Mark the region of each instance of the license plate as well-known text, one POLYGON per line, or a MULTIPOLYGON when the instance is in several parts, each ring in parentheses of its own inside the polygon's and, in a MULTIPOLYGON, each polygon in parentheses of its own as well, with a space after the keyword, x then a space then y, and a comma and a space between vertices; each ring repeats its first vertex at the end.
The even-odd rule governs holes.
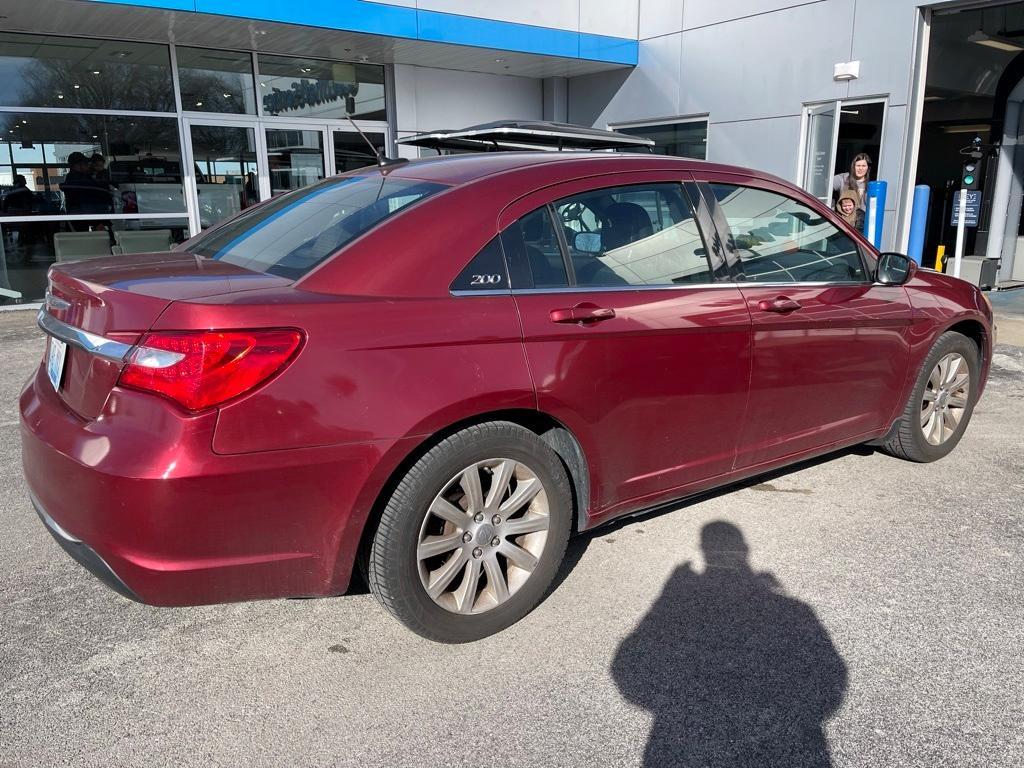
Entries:
POLYGON ((66 343, 56 338, 51 337, 49 340, 47 356, 46 369, 48 377, 55 390, 59 391, 62 374, 66 356, 67 347, 66 343))

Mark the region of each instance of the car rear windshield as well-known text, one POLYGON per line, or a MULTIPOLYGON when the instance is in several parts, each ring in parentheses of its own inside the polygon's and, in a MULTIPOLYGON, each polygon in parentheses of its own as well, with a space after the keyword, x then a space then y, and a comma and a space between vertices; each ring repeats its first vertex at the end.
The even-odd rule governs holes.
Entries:
POLYGON ((443 189, 444 185, 410 179, 392 179, 380 173, 350 177, 337 177, 283 196, 240 216, 215 230, 188 248, 191 253, 237 265, 246 269, 297 279, 348 243, 380 222, 411 205, 443 189))

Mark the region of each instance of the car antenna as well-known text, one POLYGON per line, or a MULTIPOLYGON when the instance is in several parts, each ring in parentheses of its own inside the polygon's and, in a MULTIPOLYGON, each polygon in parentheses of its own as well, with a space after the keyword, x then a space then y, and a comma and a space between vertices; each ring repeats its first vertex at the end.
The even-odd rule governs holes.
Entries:
POLYGON ((378 166, 382 168, 392 165, 408 162, 408 158, 388 158, 380 149, 376 148, 353 119, 350 114, 346 111, 346 117, 371 150, 376 159, 378 166))

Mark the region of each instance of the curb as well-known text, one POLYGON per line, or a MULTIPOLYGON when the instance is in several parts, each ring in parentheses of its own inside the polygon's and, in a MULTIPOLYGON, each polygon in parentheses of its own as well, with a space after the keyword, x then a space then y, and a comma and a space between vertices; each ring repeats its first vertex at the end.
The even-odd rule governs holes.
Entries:
POLYGON ((1024 316, 1018 315, 1000 314, 996 313, 994 317, 996 329, 996 343, 1014 346, 1024 347, 1024 316))

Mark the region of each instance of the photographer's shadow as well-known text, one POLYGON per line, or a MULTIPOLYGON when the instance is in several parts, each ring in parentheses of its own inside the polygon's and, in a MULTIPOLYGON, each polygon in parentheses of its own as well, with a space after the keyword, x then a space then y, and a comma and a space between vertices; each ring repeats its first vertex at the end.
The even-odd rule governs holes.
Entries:
POLYGON ((706 569, 698 573, 687 563, 676 569, 653 608, 618 649, 611 672, 624 698, 654 714, 654 722, 645 753, 644 766, 783 766, 794 768, 832 765, 823 725, 841 706, 847 684, 847 670, 829 635, 809 606, 786 594, 771 574, 753 572, 748 561, 748 548, 740 530, 729 523, 718 521, 707 524, 700 534, 706 569))

